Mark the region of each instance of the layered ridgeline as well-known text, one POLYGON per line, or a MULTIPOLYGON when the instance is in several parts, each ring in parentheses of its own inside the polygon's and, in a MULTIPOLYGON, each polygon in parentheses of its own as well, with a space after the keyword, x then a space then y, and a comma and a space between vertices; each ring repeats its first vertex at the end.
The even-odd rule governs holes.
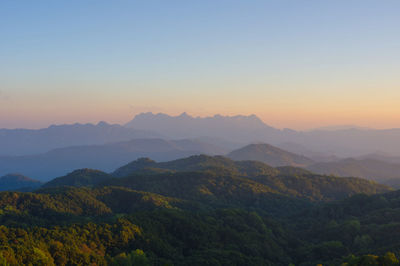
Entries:
POLYGON ((81 145, 96 145, 114 142, 123 141, 139 138, 158 138, 162 136, 157 133, 144 130, 139 130, 128 128, 118 125, 112 125, 104 122, 101 122, 95 125, 90 124, 53 125, 47 128, 34 130, 30 129, 0 129, 0 156, 11 156, 26 155, 42 153, 58 148, 81 145))
POLYGON ((394 186, 399 188, 400 180, 400 164, 396 162, 398 158, 394 157, 378 155, 368 155, 357 158, 349 158, 345 159, 331 158, 332 161, 316 162, 302 155, 286 151, 271 145, 261 143, 259 144, 252 144, 230 152, 227 156, 235 160, 254 160, 263 162, 273 166, 298 166, 303 167, 310 171, 324 175, 332 175, 342 177, 358 177, 376 181, 377 182, 394 186))
POLYGON ((185 113, 178 116, 171 116, 164 114, 141 113, 124 126, 118 125, 112 125, 102 122, 95 125, 91 124, 80 124, 53 126, 47 128, 35 130, 25 129, 0 129, 0 156, 9 156, 28 155, 42 153, 58 148, 83 145, 98 145, 141 138, 159 138, 176 139, 199 138, 213 140, 220 144, 224 143, 231 148, 237 148, 237 145, 260 141, 279 146, 284 143, 291 143, 298 146, 302 146, 311 151, 304 155, 319 154, 332 154, 341 157, 354 157, 370 153, 380 152, 400 156, 400 129, 379 130, 360 128, 350 126, 331 129, 318 129, 304 132, 287 129, 279 130, 268 125, 255 115, 245 116, 241 115, 233 116, 227 116, 217 115, 209 117, 193 117, 185 113))
POLYGON ((346 159, 338 160, 331 162, 321 162, 310 165, 306 168, 311 171, 322 174, 341 176, 342 177, 351 176, 360 177, 376 181, 381 183, 390 184, 400 184, 400 164, 391 163, 378 160, 374 159, 362 159, 348 158, 346 159))
POLYGON ((7 174, 7 175, 0 177, 0 191, 31 191, 36 189, 40 187, 42 184, 41 182, 22 175, 20 174, 7 174))
POLYGON ((75 171, 63 177, 57 178, 47 183, 42 187, 71 186, 119 186, 156 193, 166 196, 177 197, 193 200, 203 199, 208 200, 227 201, 239 199, 245 195, 250 201, 245 203, 250 205, 264 196, 268 199, 272 196, 300 198, 315 201, 341 199, 359 193, 373 194, 389 191, 388 187, 369 181, 357 178, 342 178, 318 175, 301 168, 291 167, 281 167, 275 168, 257 161, 234 161, 226 157, 216 156, 199 155, 167 162, 156 162, 147 158, 141 158, 115 170, 111 175, 99 171, 86 169, 75 171))
MULTIPOLYGON (((363 255, 365 251, 382 256, 400 244, 397 238, 378 249, 370 243, 375 243, 377 228, 371 225, 377 221, 366 218, 367 231, 361 229, 365 220, 359 220, 360 227, 349 236, 340 232, 353 229, 354 217, 347 216, 347 201, 320 206, 323 202, 346 198, 357 193, 373 194, 390 191, 390 188, 362 179, 321 176, 300 168, 286 166, 275 168, 260 162, 250 161, 234 161, 225 157, 200 155, 167 162, 158 163, 149 159, 140 159, 119 168, 111 175, 91 169, 78 170, 49 182, 34 193, 0 192, 0 239, 3 243, 0 252, 0 261, 14 265, 22 265, 27 262, 37 265, 106 265, 290 265, 315 265, 319 263, 337 265, 352 258, 346 258, 352 253, 363 255), (315 235, 311 225, 319 230, 331 224, 336 236, 315 235)), ((393 217, 388 219, 395 219, 396 193, 375 197, 363 196, 371 206, 361 209, 356 215, 379 210, 387 212, 393 209, 393 217)))
POLYGON ((47 181, 54 177, 64 175, 76 169, 85 168, 91 168, 101 170, 106 172, 110 172, 122 165, 127 163, 133 159, 141 157, 150 157, 160 161, 166 161, 202 153, 213 155, 222 154, 228 152, 225 148, 199 140, 191 140, 187 139, 179 140, 169 140, 149 138, 147 139, 137 139, 100 145, 92 145, 78 146, 56 149, 43 154, 26 156, 7 156, 0 157, 0 173, 18 172, 43 181, 47 181))

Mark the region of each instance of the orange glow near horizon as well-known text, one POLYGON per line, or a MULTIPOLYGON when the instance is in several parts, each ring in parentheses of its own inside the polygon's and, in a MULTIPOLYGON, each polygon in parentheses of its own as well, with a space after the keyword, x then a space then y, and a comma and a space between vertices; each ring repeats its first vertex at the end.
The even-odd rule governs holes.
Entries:
POLYGON ((85 107, 79 106, 75 106, 66 108, 61 106, 57 108, 46 106, 32 110, 25 109, 15 110, 12 116, 0 116, 0 119, 5 120, 4 125, 0 125, 0 128, 42 128, 54 124, 91 123, 96 123, 100 121, 105 121, 109 123, 125 124, 129 121, 136 115, 142 112, 165 113, 172 116, 177 116, 184 112, 194 117, 200 116, 201 117, 211 116, 218 114, 226 116, 245 115, 256 114, 264 123, 277 128, 289 128, 297 130, 306 130, 320 127, 342 125, 353 125, 357 126, 381 129, 390 128, 400 128, 400 113, 393 108, 388 107, 379 109, 374 108, 367 112, 361 110, 347 108, 335 109, 326 109, 299 108, 293 107, 285 109, 272 107, 263 109, 254 108, 254 110, 246 111, 238 108, 210 109, 216 111, 209 111, 205 109, 201 109, 196 112, 195 108, 171 108, 135 106, 119 105, 119 104, 104 106, 93 104, 85 107))
POLYGON ((400 128, 400 93, 394 81, 386 90, 375 86, 364 86, 360 84, 351 89, 343 85, 332 88, 318 89, 323 86, 319 83, 300 84, 294 89, 290 89, 289 83, 280 87, 276 84, 270 85, 237 83, 234 87, 223 83, 220 87, 207 82, 203 84, 199 84, 189 91, 183 89, 192 85, 186 83, 174 88, 171 84, 159 85, 155 84, 142 88, 135 86, 127 87, 117 83, 94 89, 95 85, 83 87, 80 83, 68 90, 66 85, 53 89, 56 85, 43 88, 39 91, 32 89, 21 91, 10 91, 0 94, 0 128, 42 128, 53 124, 76 123, 96 123, 100 121, 123 124, 129 121, 137 114, 142 112, 165 113, 171 115, 178 115, 185 112, 193 116, 211 116, 218 114, 229 116, 255 114, 267 124, 277 128, 289 128, 299 130, 306 130, 323 126, 350 125, 382 129, 387 128, 400 128), (108 86, 120 88, 109 90, 108 86))
POLYGON ((149 111, 177 115, 183 112, 196 116, 255 114, 267 124, 275 127, 302 130, 331 125, 353 125, 375 128, 400 128, 400 45, 398 1, 383 4, 373 1, 330 3, 311 1, 306 5, 300 1, 294 1, 290 4, 279 1, 257 1, 251 5, 246 2, 216 5, 213 1, 206 3, 166 3, 156 5, 142 1, 105 2, 96 6, 96 12, 85 12, 94 8, 88 1, 58 1, 50 5, 31 0, 29 5, 22 4, 16 10, 14 4, 2 6, 2 24, 10 27, 1 27, 0 72, 0 128, 43 128, 52 124, 97 122, 102 120, 112 123, 126 123, 136 114, 149 111))

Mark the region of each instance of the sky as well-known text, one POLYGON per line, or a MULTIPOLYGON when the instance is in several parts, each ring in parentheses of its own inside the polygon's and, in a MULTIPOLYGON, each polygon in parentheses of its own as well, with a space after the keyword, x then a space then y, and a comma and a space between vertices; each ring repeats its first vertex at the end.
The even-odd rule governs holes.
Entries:
POLYGON ((375 128, 400 128, 400 0, 341 0, 331 1, 309 0, 244 1, 226 0, 179 1, 171 0, 121 1, 84 0, 57 1, 5 0, 0 2, 0 128, 40 128, 53 124, 107 121, 113 123, 127 123, 136 113, 152 111, 174 115, 186 112, 194 116, 256 114, 267 124, 280 128, 306 129, 324 126, 349 124, 375 128))

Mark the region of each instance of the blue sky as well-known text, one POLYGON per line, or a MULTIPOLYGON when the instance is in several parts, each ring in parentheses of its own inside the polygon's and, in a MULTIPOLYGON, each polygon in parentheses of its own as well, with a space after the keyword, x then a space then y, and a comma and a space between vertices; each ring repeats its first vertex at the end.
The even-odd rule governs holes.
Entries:
POLYGON ((400 66, 400 1, 287 1, 274 1, 1 1, 0 9, 0 127, 40 127, 55 123, 111 121, 121 123, 129 120, 136 112, 149 111, 177 114, 186 111, 193 115, 232 114, 257 114, 267 123, 280 127, 305 128, 335 124, 356 124, 373 127, 399 127, 400 115, 400 79, 398 73, 400 66))

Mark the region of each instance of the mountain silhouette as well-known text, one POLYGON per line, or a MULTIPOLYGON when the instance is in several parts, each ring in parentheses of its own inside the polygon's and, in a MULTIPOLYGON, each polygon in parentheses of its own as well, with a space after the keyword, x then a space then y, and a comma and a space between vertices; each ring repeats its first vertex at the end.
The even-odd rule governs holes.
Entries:
POLYGON ((230 152, 227 156, 234 160, 251 160, 260 161, 275 167, 278 166, 294 166, 301 167, 309 165, 313 163, 312 160, 304 156, 289 152, 268 144, 251 144, 249 145, 234 151, 230 152))
POLYGON ((128 122, 125 126, 129 128, 159 132, 171 138, 179 138, 210 137, 222 138, 224 139, 238 141, 243 141, 247 142, 249 138, 257 138, 261 137, 266 133, 275 134, 280 131, 267 125, 254 115, 246 116, 241 115, 233 116, 227 116, 215 115, 211 117, 193 117, 184 112, 178 116, 170 116, 162 113, 154 114, 150 112, 136 115, 132 121, 128 122))
POLYGON ((7 175, 0 177, 0 191, 13 191, 11 190, 20 191, 30 191, 40 187, 42 184, 41 182, 30 178, 20 174, 7 174, 7 175))

